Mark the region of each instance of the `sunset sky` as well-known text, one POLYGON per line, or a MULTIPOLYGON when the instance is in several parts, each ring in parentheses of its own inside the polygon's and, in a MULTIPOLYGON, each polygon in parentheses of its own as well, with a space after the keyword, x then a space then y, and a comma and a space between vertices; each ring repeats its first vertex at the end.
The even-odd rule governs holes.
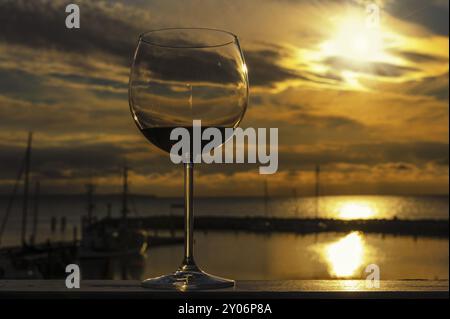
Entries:
POLYGON ((319 164, 322 170, 322 191, 326 194, 448 194, 449 38, 449 2, 444 0, 395 0, 375 1, 381 9, 379 27, 367 25, 366 1, 298 0, 216 0, 44 1, 0 0, 0 193, 9 193, 23 157, 28 130, 34 131, 32 162, 33 179, 39 179, 45 192, 71 193, 84 192, 84 185, 93 178, 100 193, 120 192, 120 170, 125 158, 130 168, 131 191, 135 193, 177 196, 182 194, 182 167, 171 163, 168 156, 149 144, 136 128, 129 111, 127 86, 131 59, 139 34, 152 29, 184 26, 217 28, 231 31, 239 36, 249 70, 250 103, 241 127, 277 127, 279 131, 279 170, 275 175, 261 176, 257 165, 229 164, 199 165, 196 174, 196 194, 201 196, 260 195, 266 178, 272 195, 291 194, 294 187, 301 196, 314 193, 314 165, 319 164), (81 12, 81 29, 71 30, 65 28, 65 6, 69 3, 79 4, 81 12))

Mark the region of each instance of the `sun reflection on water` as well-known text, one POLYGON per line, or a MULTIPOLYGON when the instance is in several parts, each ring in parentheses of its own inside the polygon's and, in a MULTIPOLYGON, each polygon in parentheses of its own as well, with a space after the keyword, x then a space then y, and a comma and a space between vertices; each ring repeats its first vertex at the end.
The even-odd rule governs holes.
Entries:
POLYGON ((330 273, 332 276, 342 278, 354 276, 364 261, 365 251, 365 245, 362 236, 359 232, 352 232, 339 240, 326 246, 324 250, 325 257, 330 269, 330 273))

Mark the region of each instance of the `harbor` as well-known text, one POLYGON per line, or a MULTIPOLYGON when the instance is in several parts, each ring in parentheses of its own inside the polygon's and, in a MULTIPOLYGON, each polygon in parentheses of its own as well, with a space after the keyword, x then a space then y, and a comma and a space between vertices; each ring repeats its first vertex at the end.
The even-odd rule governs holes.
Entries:
MULTIPOLYGON (((390 235, 415 236, 426 236, 440 238, 448 238, 449 234, 449 224, 448 220, 410 220, 388 219, 350 220, 303 218, 250 217, 203 216, 198 216, 195 221, 195 228, 202 231, 218 231, 266 233, 283 232, 298 234, 309 234, 329 232, 332 233, 347 233, 353 231, 357 231, 368 233, 390 235)), ((130 218, 128 221, 128 227, 135 228, 140 228, 156 230, 169 230, 171 231, 183 229, 184 223, 182 216, 150 216, 152 217, 130 218)), ((121 221, 117 219, 100 220, 99 225, 111 225, 116 227, 121 221)))
MULTIPOLYGON (((183 237, 150 235, 144 227, 129 227, 129 216, 128 167, 124 165, 122 171, 122 194, 121 217, 112 224, 105 222, 111 219, 110 212, 112 207, 108 206, 108 214, 101 219, 94 215, 95 206, 94 197, 95 186, 92 182, 86 185, 86 212, 81 217, 81 235, 78 239, 78 226, 73 226, 71 240, 63 240, 53 241, 49 238, 44 242, 37 242, 38 232, 40 195, 40 182, 36 180, 33 198, 33 208, 29 209, 30 199, 30 182, 32 143, 33 134, 29 132, 28 137, 26 151, 4 214, 0 224, 0 278, 4 279, 11 278, 18 279, 59 278, 64 276, 66 264, 81 263, 85 260, 96 260, 116 258, 122 258, 128 256, 143 257, 149 245, 156 247, 168 245, 178 245, 184 242, 183 237), (5 231, 21 184, 23 188, 22 197, 22 209, 20 235, 20 245, 14 246, 6 246, 2 244, 2 238, 5 231), (31 230, 29 228, 29 220, 31 216, 32 221, 31 230)), ((67 218, 63 215, 59 220, 60 233, 67 233, 67 218)), ((49 224, 52 235, 56 232, 58 225, 58 220, 54 215, 49 224)))
MULTIPOLYGON (((65 266, 72 263, 81 264, 85 278, 96 279, 137 279, 173 270, 179 260, 178 253, 184 244, 184 205, 181 198, 159 198, 149 195, 138 195, 130 192, 129 167, 125 162, 117 172, 121 180, 120 193, 105 195, 97 192, 102 186, 92 180, 85 185, 85 194, 61 196, 42 193, 42 181, 32 179, 32 134, 30 133, 22 162, 10 195, 3 200, 4 213, 0 225, 0 279, 52 279, 65 277, 65 266)), ((217 241, 224 243, 224 251, 233 251, 237 238, 252 245, 247 250, 262 244, 261 251, 272 241, 283 240, 285 246, 311 247, 325 245, 321 250, 336 249, 348 253, 366 248, 365 240, 379 245, 385 245, 384 238, 409 246, 409 238, 420 246, 429 241, 441 249, 448 243, 449 223, 445 213, 448 209, 448 197, 403 198, 399 197, 336 197, 324 196, 320 165, 315 166, 314 197, 298 196, 298 191, 294 188, 290 197, 276 197, 271 194, 271 185, 264 179, 260 197, 250 198, 198 198, 195 217, 196 245, 204 246, 217 241), (329 237, 337 242, 329 244, 329 237)), ((229 268, 249 278, 255 276, 253 270, 247 273, 245 265, 241 270, 229 268)), ((282 273, 260 271, 260 276, 278 278, 282 273)), ((330 270, 320 276, 347 276, 347 271, 334 273, 330 270)), ((220 261, 206 255, 209 264, 216 265, 221 272, 220 261)), ((264 265, 266 258, 263 252, 254 258, 264 265)), ((321 255, 321 267, 331 261, 321 255)), ((303 273, 296 276, 309 278, 315 274, 303 273)), ((442 276, 440 265, 435 271, 442 276)), ((248 256, 243 250, 242 261, 248 256)))

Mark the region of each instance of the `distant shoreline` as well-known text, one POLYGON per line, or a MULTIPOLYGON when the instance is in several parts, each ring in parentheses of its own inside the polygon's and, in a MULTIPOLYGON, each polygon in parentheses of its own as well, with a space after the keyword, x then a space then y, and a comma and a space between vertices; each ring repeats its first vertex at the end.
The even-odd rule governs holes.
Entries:
MULTIPOLYGON (((450 194, 324 194, 319 197, 341 197, 356 196, 354 197, 363 196, 371 196, 375 197, 379 196, 392 197, 429 197, 449 198, 450 194)), ((264 196, 250 195, 249 196, 243 195, 225 195, 223 196, 195 196, 196 199, 215 199, 238 198, 243 198, 247 199, 252 198, 264 198, 264 196)), ((132 193, 129 196, 141 198, 170 199, 183 199, 183 196, 160 196, 152 194, 132 193)), ((85 197, 86 193, 43 193, 39 196, 46 197, 85 197)), ((291 198, 295 197, 300 198, 307 198, 316 197, 313 195, 303 195, 299 194, 298 196, 288 195, 272 195, 269 197, 274 199, 279 198, 291 198)), ((96 193, 94 197, 100 197, 104 198, 111 197, 120 197, 124 195, 120 193, 96 193)), ((9 198, 12 194, 0 193, 0 199, 9 198)), ((15 198, 22 198, 23 194, 17 194, 15 198)))
MULTIPOLYGON (((198 216, 195 221, 197 230, 210 231, 245 231, 255 233, 262 233, 269 234, 278 232, 283 233, 307 234, 336 232, 334 233, 347 233, 353 231, 360 231, 364 233, 373 233, 394 235, 415 236, 424 236, 440 238, 449 238, 449 221, 440 219, 420 219, 416 220, 402 219, 355 219, 351 220, 320 218, 293 218, 259 217, 205 216, 198 216)), ((182 216, 152 216, 148 217, 132 218, 128 219, 128 227, 132 227, 146 229, 168 230, 183 229, 184 224, 184 220, 182 216)), ((99 221, 97 225, 108 225, 116 227, 120 224, 121 218, 112 218, 99 221)))

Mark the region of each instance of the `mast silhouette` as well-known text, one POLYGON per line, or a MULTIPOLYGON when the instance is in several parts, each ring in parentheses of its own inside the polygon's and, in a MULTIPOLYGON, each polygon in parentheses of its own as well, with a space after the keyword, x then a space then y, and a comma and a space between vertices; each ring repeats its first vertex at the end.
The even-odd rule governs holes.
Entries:
POLYGON ((22 218, 21 237, 22 247, 26 246, 26 240, 27 222, 28 206, 29 184, 30 167, 31 153, 32 136, 32 132, 29 132, 28 136, 27 151, 26 149, 25 159, 24 174, 25 172, 24 185, 23 203, 22 218))
POLYGON ((319 215, 319 206, 320 188, 320 165, 316 165, 315 170, 315 202, 315 218, 317 219, 319 215))
POLYGON ((122 218, 125 219, 127 218, 129 212, 128 203, 128 168, 126 164, 125 164, 123 168, 123 184, 122 203, 122 218))
POLYGON ((269 213, 269 195, 268 184, 267 180, 264 180, 264 197, 265 217, 268 217, 269 213))
POLYGON ((295 207, 294 211, 296 218, 298 215, 299 210, 298 207, 298 195, 296 187, 295 186, 292 190, 292 194, 295 205, 295 207))
POLYGON ((11 197, 9 199, 4 217, 0 226, 0 244, 1 246, 3 236, 12 208, 19 186, 25 167, 25 158, 24 158, 19 169, 14 185, 11 197))
POLYGON ((40 189, 40 182, 36 180, 35 187, 34 195, 33 208, 33 225, 31 239, 31 244, 34 245, 36 241, 37 235, 38 216, 39 210, 40 189))
POLYGON ((95 207, 95 205, 93 199, 94 191, 95 187, 93 183, 91 182, 87 184, 86 183, 87 195, 87 202, 88 200, 87 209, 87 222, 89 226, 92 223, 93 219, 93 211, 95 207))

